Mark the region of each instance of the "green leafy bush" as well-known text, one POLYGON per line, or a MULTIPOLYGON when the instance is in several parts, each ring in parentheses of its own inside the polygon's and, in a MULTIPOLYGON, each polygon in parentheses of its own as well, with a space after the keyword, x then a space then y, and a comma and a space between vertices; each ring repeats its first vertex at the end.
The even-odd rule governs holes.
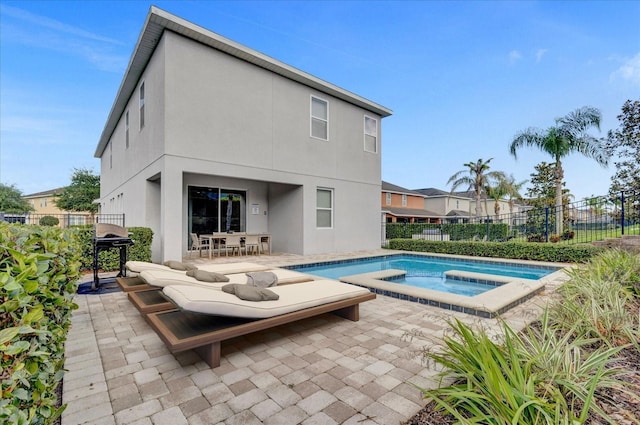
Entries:
POLYGON ((451 324, 454 334, 444 338, 444 346, 441 350, 424 353, 426 357, 444 367, 441 378, 451 380, 454 384, 430 390, 422 390, 425 397, 433 398, 438 408, 448 413, 464 424, 478 423, 487 424, 584 424, 589 414, 610 420, 594 401, 608 402, 602 389, 624 387, 619 369, 605 368, 620 348, 598 348, 585 355, 583 348, 592 344, 594 340, 571 333, 557 333, 550 322, 545 316, 539 329, 531 329, 520 336, 503 322, 503 344, 498 344, 483 330, 472 329, 458 320, 451 324))
MULTIPOLYGON (((143 227, 131 227, 127 229, 135 243, 127 248, 127 256, 128 260, 143 261, 151 261, 151 246, 153 235, 153 230, 143 227)), ((93 225, 86 226, 78 226, 79 237, 81 245, 81 270, 91 270, 93 267, 93 225)), ((112 249, 100 252, 99 257, 99 265, 102 270, 107 271, 119 270, 119 250, 112 249)))
POLYGON ((436 241, 405 239, 394 239, 389 241, 388 248, 399 250, 475 256, 556 262, 582 263, 587 261, 597 254, 603 251, 603 249, 589 245, 532 244, 519 242, 464 242, 436 241))
POLYGON ((76 230, 53 227, 23 226, 0 223, 0 355, 0 372, 2 397, 0 401, 0 422, 9 424, 52 424, 65 407, 56 408, 57 399, 55 390, 63 376, 64 346, 69 328, 72 311, 78 307, 73 301, 79 277, 80 251, 76 230))
POLYGON ((53 216, 46 215, 41 218, 40 217, 39 224, 42 226, 57 226, 59 223, 59 219, 53 216))
POLYGON ((632 303, 636 302, 637 292, 640 287, 640 256, 621 250, 609 250, 594 258, 584 267, 572 269, 567 272, 571 278, 558 289, 563 301, 552 305, 549 313, 560 327, 569 325, 581 333, 598 339, 609 346, 620 346, 632 343, 640 348, 640 316, 629 313, 632 303))
POLYGON ((505 240, 508 236, 509 229, 508 225, 504 223, 474 224, 453 223, 439 224, 417 223, 385 223, 386 235, 386 239, 411 238, 415 234, 422 234, 424 230, 433 231, 437 231, 449 235, 450 241, 471 240, 475 238, 482 239, 486 236, 488 240, 505 240))

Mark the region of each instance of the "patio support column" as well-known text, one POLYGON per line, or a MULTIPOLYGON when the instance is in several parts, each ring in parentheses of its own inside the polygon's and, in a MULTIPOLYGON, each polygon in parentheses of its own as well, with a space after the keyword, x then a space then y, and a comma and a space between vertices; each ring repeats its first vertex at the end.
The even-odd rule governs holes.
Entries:
POLYGON ((181 261, 183 256, 183 242, 182 238, 183 218, 183 201, 184 197, 182 192, 183 184, 183 177, 181 169, 175 166, 172 167, 170 163, 165 163, 164 171, 161 178, 161 234, 153 237, 160 237, 161 243, 162 261, 173 260, 181 261))

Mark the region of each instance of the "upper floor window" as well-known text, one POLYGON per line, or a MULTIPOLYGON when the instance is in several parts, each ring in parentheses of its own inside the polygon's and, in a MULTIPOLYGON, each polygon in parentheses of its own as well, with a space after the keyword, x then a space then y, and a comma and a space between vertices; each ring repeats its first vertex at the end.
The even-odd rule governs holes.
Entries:
POLYGON ((386 205, 391 205, 392 195, 390 192, 386 192, 386 205))
POLYGON ((406 194, 402 194, 402 206, 405 207, 407 206, 407 196, 406 194))
POLYGON ((109 143, 109 168, 112 169, 113 162, 113 158, 112 151, 113 143, 109 143))
POLYGON ((368 152, 377 153, 378 149, 377 144, 377 119, 365 115, 364 120, 364 150, 368 152))
POLYGON ((126 111, 125 116, 125 145, 127 149, 129 146, 129 111, 126 111))
POLYGON ((140 130, 144 127, 145 123, 145 83, 143 82, 140 87, 139 94, 139 103, 140 123, 140 130))
POLYGON ((312 137, 324 140, 328 140, 328 102, 319 98, 311 96, 311 137, 312 137))
POLYGON ((333 208, 333 190, 329 189, 317 188, 317 228, 332 228, 333 208))

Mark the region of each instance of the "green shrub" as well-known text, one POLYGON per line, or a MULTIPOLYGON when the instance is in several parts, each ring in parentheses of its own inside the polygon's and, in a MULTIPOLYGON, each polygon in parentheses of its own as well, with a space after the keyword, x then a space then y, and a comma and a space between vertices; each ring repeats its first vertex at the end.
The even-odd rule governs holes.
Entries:
POLYGON ((46 215, 41 218, 40 217, 39 224, 42 226, 57 226, 59 223, 59 219, 53 216, 46 215))
POLYGON ((635 293, 640 277, 640 257, 622 250, 608 250, 592 259, 583 267, 567 271, 570 279, 557 289, 562 301, 553 304, 550 308, 550 314, 554 321, 561 327, 569 326, 581 333, 598 339, 610 346, 618 346, 633 343, 640 347, 640 317, 629 313, 632 309, 632 303, 637 302, 635 293))
MULTIPOLYGON (((153 232, 151 229, 142 227, 131 227, 127 229, 135 243, 127 248, 127 256, 128 260, 143 261, 151 261, 151 244, 153 236, 153 232)), ((81 244, 81 270, 89 270, 93 269, 93 225, 78 226, 79 237, 81 244)), ((101 251, 99 255, 99 265, 102 270, 107 271, 119 270, 119 250, 115 249, 101 251)))
POLYGON ((55 390, 63 376, 64 346, 69 328, 72 311, 78 306, 73 301, 79 276, 80 252, 76 230, 53 227, 23 226, 0 223, 0 337, 2 396, 0 403, 0 422, 15 424, 52 424, 65 407, 56 409, 57 398, 55 390))
POLYGON ((488 240, 505 240, 508 236, 509 229, 508 225, 504 223, 474 224, 451 223, 443 224, 415 223, 385 223, 386 235, 386 239, 406 238, 411 239, 413 234, 421 234, 425 230, 435 230, 448 235, 451 241, 482 239, 486 236, 488 240))
POLYGON ((451 324, 454 334, 444 338, 444 346, 440 351, 428 351, 425 356, 443 367, 440 378, 453 381, 452 385, 423 391, 424 396, 433 398, 439 410, 445 411, 464 424, 584 424, 588 415, 598 415, 606 420, 610 419, 595 401, 607 403, 605 388, 620 388, 624 386, 618 375, 620 371, 606 367, 619 348, 598 348, 584 355, 583 348, 592 344, 594 340, 571 333, 562 334, 555 331, 545 316, 539 330, 532 330, 522 335, 515 333, 507 324, 503 323, 503 343, 499 345, 483 330, 473 330, 458 320, 451 324))
POLYGON ((394 239, 389 241, 388 248, 399 250, 474 256, 556 262, 582 263, 587 261, 595 255, 603 251, 603 249, 589 245, 578 245, 534 244, 518 242, 466 242, 436 241, 405 239, 394 239))

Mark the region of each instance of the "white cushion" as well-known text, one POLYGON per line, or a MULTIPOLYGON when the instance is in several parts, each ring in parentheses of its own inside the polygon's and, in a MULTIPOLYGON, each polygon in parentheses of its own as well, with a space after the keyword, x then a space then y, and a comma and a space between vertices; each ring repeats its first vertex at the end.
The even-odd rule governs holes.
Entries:
MULTIPOLYGON (((268 266, 247 262, 239 262, 235 263, 196 264, 196 267, 201 270, 216 272, 225 274, 242 273, 269 270, 268 266)), ((178 271, 161 264, 139 261, 127 261, 125 267, 130 271, 136 273, 140 273, 145 270, 169 270, 178 271)))
POLYGON ((139 261, 126 261, 125 266, 128 270, 132 272, 139 273, 145 270, 171 270, 170 268, 161 264, 139 261))
POLYGON ((193 312, 215 315, 258 319, 272 317, 308 308, 351 298, 369 293, 369 289, 332 280, 319 280, 315 281, 268 288, 280 296, 279 300, 257 302, 241 300, 234 295, 200 286, 180 285, 172 285, 164 288, 163 293, 182 309, 193 312))
MULTIPOLYGON (((246 284, 248 280, 246 273, 226 274, 229 278, 229 282, 206 282, 200 281, 192 277, 187 276, 185 272, 169 269, 165 270, 157 269, 144 270, 138 275, 141 279, 151 286, 164 287, 171 285, 184 285, 199 286, 209 288, 220 289, 224 284, 233 283, 246 284)), ((306 276, 313 280, 313 277, 294 271, 285 269, 270 269, 278 278, 278 283, 287 283, 287 280, 299 280, 306 276)))

